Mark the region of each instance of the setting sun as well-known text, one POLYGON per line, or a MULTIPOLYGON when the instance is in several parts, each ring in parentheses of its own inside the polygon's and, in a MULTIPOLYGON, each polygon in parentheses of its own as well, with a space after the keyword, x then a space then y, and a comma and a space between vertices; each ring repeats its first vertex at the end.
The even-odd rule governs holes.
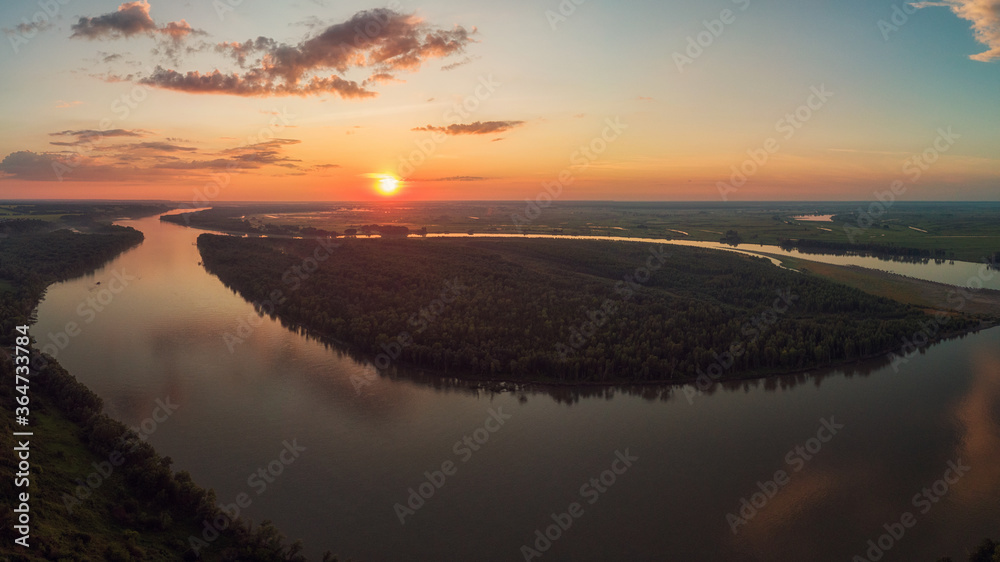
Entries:
POLYGON ((396 193, 400 184, 400 180, 392 176, 385 175, 380 177, 377 184, 378 191, 384 195, 391 195, 396 193))

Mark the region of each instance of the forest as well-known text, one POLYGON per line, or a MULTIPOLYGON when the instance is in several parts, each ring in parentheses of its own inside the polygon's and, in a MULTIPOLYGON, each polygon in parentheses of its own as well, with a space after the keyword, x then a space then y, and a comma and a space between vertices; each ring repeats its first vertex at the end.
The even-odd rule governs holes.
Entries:
POLYGON ((942 249, 935 250, 903 247, 892 244, 835 242, 830 241, 806 239, 781 239, 778 244, 784 249, 797 249, 804 253, 861 255, 865 256, 886 257, 902 261, 908 261, 925 262, 931 259, 939 260, 954 259, 955 253, 942 249))
MULTIPOLYGON (((341 342, 373 359, 392 350, 392 359, 452 375, 514 380, 584 383, 686 381, 721 364, 726 379, 802 370, 899 350, 905 340, 922 331, 929 316, 921 310, 828 281, 773 266, 765 259, 702 249, 628 242, 534 239, 341 239, 324 260, 316 260, 318 240, 244 238, 202 234, 197 241, 206 269, 262 310, 330 341, 341 342), (455 284, 466 288, 446 301, 442 293, 455 284), (670 254, 658 259, 656 251, 670 254)), ((980 326, 980 318, 956 315, 936 337, 980 326)))
MULTIPOLYGON (((121 561, 146 559, 302 561, 301 544, 287 545, 279 531, 267 521, 256 525, 239 519, 228 524, 211 546, 196 554, 190 545, 189 536, 201 536, 203 522, 223 516, 213 492, 199 487, 186 472, 173 472, 170 457, 162 457, 133 430, 103 414, 102 400, 50 358, 34 354, 30 374, 31 427, 45 433, 44 442, 33 442, 31 452, 33 479, 30 551, 14 546, 15 505, 12 501, 0 503, 0 557, 16 562, 31 560, 84 560, 121 561), (117 454, 123 460, 96 492, 85 494, 79 502, 66 504, 85 477, 117 454)), ((49 284, 92 271, 143 240, 143 234, 133 228, 94 223, 85 218, 90 234, 54 229, 50 222, 33 219, 7 219, 0 226, 0 306, 4 351, 0 356, 0 372, 6 381, 14 380, 14 360, 9 356, 17 326, 31 323, 31 315, 49 284)), ((14 435, 14 408, 6 407, 0 417, 0 462, 9 467, 16 466, 14 435)), ((14 478, 0 480, 0 497, 15 498, 14 478)), ((0 385, 0 399, 6 404, 15 404, 14 384, 0 385)), ((324 560, 336 560, 330 554, 324 560)))

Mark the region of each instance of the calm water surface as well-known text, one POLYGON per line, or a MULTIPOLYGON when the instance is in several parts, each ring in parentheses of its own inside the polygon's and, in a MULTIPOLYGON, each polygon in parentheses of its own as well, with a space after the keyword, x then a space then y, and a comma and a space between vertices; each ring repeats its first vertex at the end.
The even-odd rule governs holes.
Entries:
MULTIPOLYGON (((497 393, 410 376, 376 379, 358 393, 351 379, 373 374, 375 369, 254 313, 253 307, 203 270, 194 241, 200 232, 150 218, 123 222, 145 232, 146 241, 94 274, 50 287, 33 331, 43 343, 72 320, 83 329, 56 358, 104 400, 108 414, 133 426, 150 417, 158 399, 171 399, 179 408, 148 436, 153 445, 227 504, 244 491, 253 502, 244 515, 258 521, 269 518, 293 538, 303 538, 311 558, 328 549, 356 560, 524 560, 520 549, 576 501, 584 511, 539 560, 851 560, 908 511, 917 521, 881 560, 934 560, 943 555, 960 556, 987 535, 1000 538, 1000 331, 993 329, 931 347, 895 371, 884 360, 851 368, 717 387, 688 401, 682 389, 537 389, 497 393), (393 508, 448 460, 458 469, 402 526, 393 508), (788 481, 734 534, 726 518, 781 469, 790 474, 788 481), (88 321, 78 310, 119 272, 136 278, 88 321), (913 503, 913 496, 944 476, 950 460, 971 468, 933 504, 913 503), (638 458, 600 494, 580 487, 612 467, 616 450, 638 458), (269 483, 247 478, 279 457, 285 441, 306 448, 269 483), (259 326, 230 352, 222 336, 248 319, 259 326), (844 426, 816 451, 822 418, 844 426), (493 434, 482 430, 491 410, 510 417, 493 434), (454 444, 473 435, 489 437, 475 452, 454 444), (812 445, 809 461, 794 451, 812 445)), ((930 276, 949 275, 963 283, 969 270, 944 274, 947 266, 882 263, 930 276)))

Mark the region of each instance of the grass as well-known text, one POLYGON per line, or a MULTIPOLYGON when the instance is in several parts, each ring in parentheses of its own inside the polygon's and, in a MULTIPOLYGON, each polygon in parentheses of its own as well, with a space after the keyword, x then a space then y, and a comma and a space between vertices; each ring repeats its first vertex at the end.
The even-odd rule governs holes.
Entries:
POLYGON ((905 304, 910 304, 924 309, 929 312, 940 310, 952 312, 973 312, 990 315, 1000 318, 1000 291, 984 290, 972 292, 959 293, 957 288, 950 285, 915 279, 872 269, 825 264, 796 257, 772 255, 781 261, 783 265, 809 275, 819 276, 860 290, 873 295, 889 298, 905 304))

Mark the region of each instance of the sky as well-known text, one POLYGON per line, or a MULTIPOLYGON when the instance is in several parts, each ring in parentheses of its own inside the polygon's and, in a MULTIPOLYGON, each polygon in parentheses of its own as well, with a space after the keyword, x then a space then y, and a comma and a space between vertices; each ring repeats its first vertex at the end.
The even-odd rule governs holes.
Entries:
POLYGON ((147 1, 40 0, 0 4, 0 72, 6 77, 0 103, 0 199, 164 199, 182 201, 534 200, 549 197, 573 200, 738 201, 763 200, 869 200, 887 192, 906 200, 1000 200, 1000 4, 995 0, 950 0, 911 3, 887 0, 635 0, 431 1, 233 0, 147 1))

